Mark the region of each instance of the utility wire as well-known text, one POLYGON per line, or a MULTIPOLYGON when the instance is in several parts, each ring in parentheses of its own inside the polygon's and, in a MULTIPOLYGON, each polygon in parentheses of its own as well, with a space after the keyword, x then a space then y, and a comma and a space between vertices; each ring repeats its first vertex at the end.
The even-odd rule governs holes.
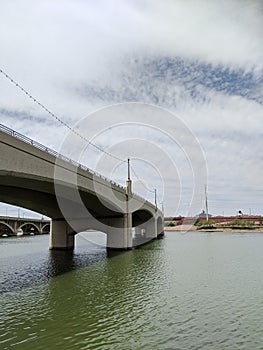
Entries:
POLYGON ((104 153, 105 154, 122 162, 126 162, 126 160, 124 160, 113 154, 107 151, 93 143, 84 136, 70 126, 54 113, 51 111, 41 103, 32 95, 18 83, 6 73, 1 69, 0 68, 0 73, 19 89, 28 97, 52 117, 55 119, 62 125, 68 129, 83 140, 93 147, 99 151, 104 153))
POLYGON ((153 193, 155 193, 155 190, 153 190, 149 189, 139 177, 135 171, 132 165, 131 164, 131 169, 134 175, 141 184, 142 182, 142 184, 147 191, 153 193))
MULTIPOLYGON (((78 132, 65 122, 57 115, 51 111, 45 106, 17 82, 4 71, 0 68, 0 73, 14 85, 19 89, 28 97, 42 109, 58 122, 83 140, 88 144, 90 145, 99 151, 115 159, 124 163, 127 161, 125 160, 124 160, 113 154, 107 151, 93 143, 84 136, 78 132)), ((155 190, 153 190, 149 189, 139 177, 132 166, 131 167, 133 173, 139 182, 143 183, 142 184, 148 192, 155 193, 155 190)))

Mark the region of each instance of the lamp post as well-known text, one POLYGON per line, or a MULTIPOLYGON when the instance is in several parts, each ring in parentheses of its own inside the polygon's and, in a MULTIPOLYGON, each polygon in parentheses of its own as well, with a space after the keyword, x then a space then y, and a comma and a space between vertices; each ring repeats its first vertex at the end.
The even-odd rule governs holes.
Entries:
POLYGON ((207 192, 207 187, 205 184, 205 200, 206 214, 206 220, 208 223, 208 207, 207 192))

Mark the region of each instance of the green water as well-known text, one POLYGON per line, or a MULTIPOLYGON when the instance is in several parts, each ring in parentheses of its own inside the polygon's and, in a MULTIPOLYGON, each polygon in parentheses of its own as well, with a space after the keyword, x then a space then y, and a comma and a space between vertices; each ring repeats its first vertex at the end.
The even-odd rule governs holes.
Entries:
POLYGON ((108 256, 104 247, 94 244, 80 235, 77 239, 76 251, 72 254, 61 252, 48 252, 48 236, 0 239, 1 286, 0 291, 0 349, 38 350, 55 349, 112 349, 116 350, 137 349, 213 349, 263 349, 263 233, 224 234, 220 233, 191 233, 183 234, 170 232, 163 240, 158 240, 142 248, 113 256, 108 256))

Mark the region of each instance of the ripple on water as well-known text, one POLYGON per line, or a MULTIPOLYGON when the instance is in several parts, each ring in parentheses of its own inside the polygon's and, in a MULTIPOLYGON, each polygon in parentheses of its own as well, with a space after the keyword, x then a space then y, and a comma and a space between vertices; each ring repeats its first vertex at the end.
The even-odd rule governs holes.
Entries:
MULTIPOLYGON (((39 240, 35 247, 37 251, 14 253, 8 252, 1 259, 1 280, 5 282, 1 288, 0 348, 6 350, 11 348, 21 350, 40 349, 112 349, 116 350, 131 349, 195 349, 230 349, 260 349, 263 343, 263 326, 262 321, 263 301, 263 259, 259 242, 263 237, 254 235, 240 238, 227 235, 168 234, 164 240, 155 242, 138 250, 116 255, 110 259, 103 248, 84 243, 72 254, 59 253, 50 255, 46 244, 39 250, 39 240)), ((13 242, 9 247, 14 248, 13 242)))

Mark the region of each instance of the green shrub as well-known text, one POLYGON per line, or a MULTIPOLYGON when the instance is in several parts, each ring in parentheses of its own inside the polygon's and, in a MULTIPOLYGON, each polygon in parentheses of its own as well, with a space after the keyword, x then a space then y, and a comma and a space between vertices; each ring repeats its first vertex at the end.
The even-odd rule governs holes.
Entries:
POLYGON ((235 220, 229 223, 229 226, 234 227, 250 227, 254 226, 254 223, 248 220, 237 220, 239 219, 235 220))
POLYGON ((176 226, 174 222, 170 221, 171 222, 165 222, 164 226, 168 227, 172 227, 176 226))
POLYGON ((171 221, 170 221, 167 226, 172 227, 176 226, 175 225, 175 223, 171 221))
POLYGON ((195 225, 199 228, 207 228, 207 227, 211 228, 213 227, 215 223, 214 220, 210 219, 208 221, 204 220, 197 219, 195 223, 195 225))

